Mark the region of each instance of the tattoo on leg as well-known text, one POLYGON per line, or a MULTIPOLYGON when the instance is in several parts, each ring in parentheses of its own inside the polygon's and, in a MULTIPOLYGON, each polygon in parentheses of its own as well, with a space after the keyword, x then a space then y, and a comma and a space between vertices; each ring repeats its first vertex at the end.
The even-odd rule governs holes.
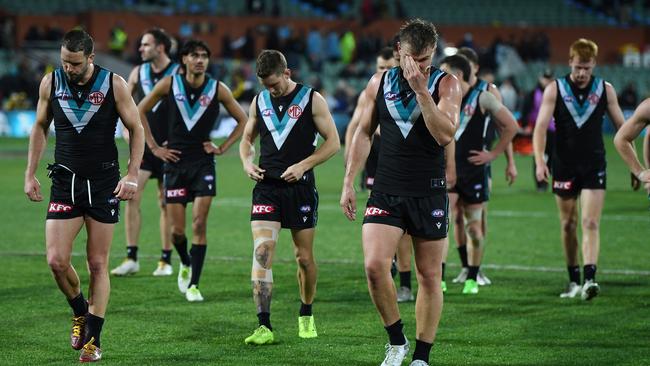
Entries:
POLYGON ((270 308, 272 293, 272 283, 268 282, 256 281, 252 281, 253 289, 253 294, 255 303, 257 307, 257 313, 264 312, 270 313, 270 308))

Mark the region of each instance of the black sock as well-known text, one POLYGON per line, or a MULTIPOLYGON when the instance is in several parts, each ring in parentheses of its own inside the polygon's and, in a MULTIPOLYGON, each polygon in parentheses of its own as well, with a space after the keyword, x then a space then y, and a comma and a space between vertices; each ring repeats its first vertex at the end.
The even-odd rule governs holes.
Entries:
POLYGON ((127 246, 127 258, 134 260, 132 261, 137 261, 137 256, 138 246, 127 246))
POLYGON ((80 292, 80 294, 74 298, 72 299, 68 299, 69 304, 73 310, 74 316, 77 317, 85 315, 88 311, 88 304, 86 300, 85 300, 82 292, 80 292))
POLYGON ((190 266, 191 262, 190 257, 187 252, 187 239, 185 235, 172 234, 172 242, 179 255, 182 264, 186 266, 190 266))
POLYGON ((392 345, 403 345, 406 343, 406 339, 403 333, 403 324, 400 318, 398 321, 390 325, 385 327, 389 337, 389 343, 392 345))
POLYGON ((265 326, 270 330, 272 330, 272 328, 270 320, 270 313, 266 312, 261 312, 257 314, 258 320, 260 326, 265 326))
POLYGON ((192 244, 191 250, 190 251, 192 272, 191 277, 190 286, 194 285, 198 286, 203 265, 206 253, 207 245, 192 244))
POLYGON ((84 343, 85 344, 89 342, 91 338, 94 338, 94 345, 101 348, 100 337, 101 332, 104 321, 104 318, 99 317, 92 314, 88 313, 86 317, 86 332, 85 336, 84 343))
POLYGON ((403 272, 399 272, 400 278, 400 287, 406 287, 410 289, 411 289, 411 271, 407 271, 403 272))
POLYGON ((445 277, 446 262, 442 262, 442 267, 441 280, 444 281, 445 277))
POLYGON ((579 266, 567 266, 570 282, 575 282, 576 284, 580 284, 580 271, 579 266))
POLYGON ((312 316, 312 304, 306 304, 301 301, 301 305, 299 315, 302 316, 312 316))
POLYGON ((162 250, 162 252, 160 260, 168 264, 172 264, 171 263, 172 250, 162 250))
POLYGON ((457 248, 460 258, 462 266, 462 267, 466 268, 469 266, 468 263, 467 245, 463 245, 458 247, 457 248))
POLYGON ((597 269, 597 267, 594 263, 590 265, 584 265, 583 268, 584 279, 586 283, 586 281, 591 280, 595 282, 595 277, 597 269))
POLYGON ((413 361, 417 360, 421 360, 427 363, 428 365, 429 359, 430 351, 432 347, 432 343, 429 343, 416 339, 416 344, 412 359, 413 361))
POLYGON ((471 265, 467 268, 469 269, 467 277, 468 280, 471 280, 469 279, 476 281, 477 279, 478 272, 480 267, 478 266, 471 266, 471 265))

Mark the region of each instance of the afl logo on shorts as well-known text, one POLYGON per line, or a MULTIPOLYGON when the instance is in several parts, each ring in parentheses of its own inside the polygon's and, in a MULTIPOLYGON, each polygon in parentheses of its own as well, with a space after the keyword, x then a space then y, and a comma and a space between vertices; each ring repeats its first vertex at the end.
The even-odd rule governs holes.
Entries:
POLYGON ((187 100, 186 96, 184 94, 178 93, 180 94, 175 94, 174 96, 177 101, 183 102, 187 100))
POLYGON ((287 110, 288 115, 292 118, 294 119, 298 119, 302 114, 303 111, 301 107, 297 105, 293 104, 295 105, 291 105, 287 110))
POLYGON ((437 218, 439 218, 444 217, 445 213, 445 211, 441 209, 436 209, 431 212, 432 217, 437 218))
POLYGON ((300 212, 305 213, 307 213, 311 212, 311 206, 309 205, 304 205, 299 208, 300 212))
POLYGON ((90 93, 88 96, 88 101, 94 105, 101 105, 103 102, 105 97, 103 93, 99 91, 95 91, 97 92, 90 93))
POLYGON ((112 197, 108 199, 108 204, 112 205, 116 205, 120 202, 119 201, 116 197, 112 197))
POLYGON ((398 100, 399 98, 399 94, 397 93, 392 92, 388 92, 384 94, 384 98, 387 100, 392 101, 398 100))
POLYGON ((262 111, 262 116, 267 117, 271 116, 273 114, 273 110, 270 108, 266 109, 262 111))
POLYGON ((199 97, 199 102, 202 107, 208 107, 212 99, 207 95, 204 94, 199 97))
POLYGON ((590 93, 587 98, 590 104, 598 104, 600 98, 597 94, 593 93, 590 93))

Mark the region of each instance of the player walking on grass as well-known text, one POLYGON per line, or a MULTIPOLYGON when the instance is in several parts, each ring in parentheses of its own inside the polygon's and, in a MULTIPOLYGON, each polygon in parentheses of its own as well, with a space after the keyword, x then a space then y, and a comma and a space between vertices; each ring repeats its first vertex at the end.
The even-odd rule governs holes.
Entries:
POLYGON ((455 217, 455 222, 463 221, 464 226, 454 226, 456 231, 464 229, 469 240, 468 255, 468 273, 464 283, 463 294, 477 294, 479 290, 477 279, 483 255, 485 235, 482 216, 486 214, 485 205, 489 198, 488 171, 490 162, 506 150, 517 130, 517 123, 512 115, 497 99, 493 94, 470 85, 471 66, 467 58, 459 54, 447 57, 441 61, 441 70, 456 76, 460 81, 463 94, 459 127, 456 132, 454 145, 455 157, 456 185, 450 188, 450 207, 460 206, 460 210, 453 210, 454 214, 463 213, 463 218, 455 217), (496 123, 500 137, 494 149, 488 151, 485 131, 489 129, 488 124, 493 121, 496 123))
POLYGON ((563 298, 573 298, 579 295, 586 301, 598 295, 600 289, 596 279, 596 274, 600 245, 599 225, 604 202, 606 183, 606 164, 602 130, 604 114, 608 114, 617 131, 625 121, 618 103, 615 90, 611 84, 598 77, 591 75, 595 66, 598 49, 594 42, 586 39, 580 39, 571 44, 569 56, 570 73, 545 87, 542 102, 534 130, 533 139, 537 181, 548 181, 549 170, 544 159, 546 132, 552 116, 555 120, 556 132, 555 158, 553 162, 553 187, 560 216, 562 240, 569 278, 567 289, 559 295, 563 298), (580 285, 577 230, 578 222, 578 198, 581 206, 582 248, 584 284, 580 285))
POLYGON ((354 179, 370 149, 371 137, 379 124, 381 128, 382 141, 374 186, 365 210, 362 234, 366 276, 371 297, 380 315, 389 337, 385 358, 382 365, 400 365, 407 354, 410 346, 404 334, 396 297, 396 290, 390 274, 391 262, 399 241, 406 231, 413 237, 417 278, 419 286, 416 301, 416 344, 411 365, 427 365, 442 310, 441 268, 443 252, 447 243, 448 213, 448 201, 446 189, 444 146, 452 141, 458 121, 462 94, 457 78, 431 66, 438 36, 435 26, 431 23, 416 19, 408 22, 400 29, 399 40, 400 67, 373 76, 365 90, 366 95, 370 96, 360 124, 354 136, 343 185, 340 204, 346 217, 351 220, 356 219, 356 199, 353 187, 354 179))
POLYGON ((183 46, 180 53, 185 70, 184 75, 169 76, 158 82, 152 91, 139 103, 138 107, 145 130, 146 141, 153 154, 164 161, 164 186, 167 214, 171 230, 172 242, 180 257, 181 262, 178 275, 178 288, 190 302, 203 301, 203 297, 199 289, 199 282, 206 253, 207 245, 206 229, 208 215, 212 199, 216 194, 216 172, 214 156, 223 154, 232 146, 241 135, 247 115, 234 98, 227 86, 206 74, 211 52, 206 43, 196 40, 189 40, 183 46), (165 123, 165 121, 149 121, 146 114, 152 110, 165 97, 169 105, 168 142, 167 146, 160 146, 153 137, 149 126, 153 123, 165 123), (210 133, 219 114, 220 103, 224 105, 229 114, 237 121, 238 125, 220 146, 215 146, 210 140, 210 133), (188 255, 185 231, 186 204, 193 202, 192 215, 192 235, 193 243, 188 255))
POLYGON ((618 131, 614 140, 617 150, 632 172, 644 186, 650 198, 650 170, 648 166, 650 159, 650 151, 647 146, 648 142, 650 138, 650 134, 646 134, 644 138, 644 155, 645 168, 640 162, 634 148, 633 142, 650 123, 650 99, 646 99, 637 107, 634 113, 618 131))
POLYGON ((79 361, 84 362, 99 361, 102 356, 100 337, 110 293, 110 283, 108 271, 108 258, 115 225, 119 217, 119 200, 131 200, 137 192, 137 175, 144 148, 143 133, 135 104, 129 93, 127 83, 120 77, 94 63, 94 41, 84 30, 72 30, 64 35, 61 50, 62 66, 43 78, 40 85, 36 120, 30 136, 28 163, 25 175, 24 191, 31 201, 43 201, 40 186, 35 174, 46 145, 47 135, 52 119, 56 130, 55 163, 47 166, 52 180, 51 194, 46 221, 46 234, 47 260, 59 288, 66 297, 74 313, 70 342, 73 348, 81 351, 79 361), (71 253, 74 240, 85 224, 87 233, 86 252, 90 279, 88 301, 84 298, 77 273, 71 263, 71 253), (130 156, 127 175, 120 179, 117 149, 114 138, 118 117, 130 132, 130 156))
MULTIPOLYGON (((150 149, 145 145, 145 150, 138 174, 138 190, 134 198, 127 202, 125 210, 125 227, 127 243, 127 255, 123 262, 111 271, 112 275, 121 276, 137 273, 140 268, 137 255, 140 230, 141 226, 141 214, 140 210, 142 195, 147 182, 151 177, 158 180, 158 196, 160 211, 160 217, 159 222, 162 247, 162 253, 157 268, 153 271, 153 276, 167 276, 172 275, 173 271, 171 264, 171 246, 170 229, 167 221, 163 193, 163 161, 153 155, 150 149)), ((156 83, 166 76, 177 73, 180 65, 171 61, 168 55, 171 45, 171 39, 162 29, 152 28, 143 34, 139 50, 143 63, 132 70, 128 80, 128 86, 137 103, 152 90, 156 83)), ((167 124, 169 110, 166 99, 162 101, 152 109, 146 116, 151 123, 152 134, 159 145, 164 145, 167 140, 168 129, 167 124)))
POLYGON ((273 343, 275 339, 270 319, 271 302, 273 282, 272 262, 281 227, 291 230, 298 270, 297 274, 301 303, 298 320, 298 335, 302 338, 316 338, 317 334, 312 309, 316 289, 317 269, 313 253, 313 243, 317 219, 318 199, 313 168, 330 158, 340 147, 338 134, 324 98, 311 88, 293 81, 283 53, 273 50, 265 50, 257 58, 257 76, 265 89, 254 98, 250 108, 249 117, 240 146, 240 157, 247 176, 257 182, 253 190, 252 199, 251 226, 253 241, 253 258, 251 278, 259 326, 245 341, 246 344, 260 345, 273 343), (255 153, 253 145, 258 134, 260 138, 260 157, 258 166, 254 162, 255 153), (317 133, 326 140, 319 148, 315 148, 317 133))

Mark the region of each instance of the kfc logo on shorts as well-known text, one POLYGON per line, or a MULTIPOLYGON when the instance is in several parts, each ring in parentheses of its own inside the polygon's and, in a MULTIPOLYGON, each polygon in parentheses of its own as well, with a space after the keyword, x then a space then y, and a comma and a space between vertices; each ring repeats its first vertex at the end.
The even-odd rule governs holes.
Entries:
POLYGON ((590 104, 598 104, 600 98, 597 94, 593 93, 590 93, 587 98, 590 104))
POLYGON ((166 191, 166 197, 168 198, 185 197, 186 195, 186 189, 184 188, 180 188, 182 189, 171 189, 166 191))
POLYGON ((309 205, 304 205, 299 208, 300 212, 305 213, 307 213, 311 212, 311 206, 309 205))
POLYGON ((175 94, 174 96, 177 101, 182 102, 186 101, 187 99, 185 95, 186 94, 178 93, 180 94, 175 94))
POLYGON ((366 217, 369 216, 385 216, 389 215, 389 212, 385 210, 375 207, 374 207, 371 206, 366 208, 364 216, 366 217))
POLYGON ((291 105, 287 110, 288 115, 292 118, 294 119, 298 119, 302 114, 303 111, 301 107, 297 105, 293 104, 295 105, 291 105))
POLYGON ((399 99, 399 94, 397 93, 392 92, 388 92, 384 94, 384 98, 389 101, 395 101, 399 99))
POLYGON ((563 190, 570 190, 572 187, 572 181, 554 181, 553 183, 553 187, 554 189, 563 190))
POLYGON ((212 99, 207 95, 204 94, 199 97, 199 102, 202 107, 208 107, 212 99))
POLYGON ((99 91, 95 91, 97 92, 90 93, 87 98, 90 103, 94 105, 100 105, 104 102, 105 97, 103 93, 99 91))
POLYGON ((270 117, 273 113, 273 110, 270 108, 266 109, 262 111, 262 116, 266 117, 270 117))
POLYGON ((444 217, 445 213, 445 211, 441 209, 436 209, 432 211, 431 215, 435 218, 439 218, 444 217))
POLYGON ((270 205, 253 205, 252 208, 252 214, 267 214, 275 212, 275 210, 274 206, 270 205))
POLYGON ((70 212, 73 208, 73 206, 61 203, 51 202, 50 202, 48 210, 48 212, 53 213, 70 212))

